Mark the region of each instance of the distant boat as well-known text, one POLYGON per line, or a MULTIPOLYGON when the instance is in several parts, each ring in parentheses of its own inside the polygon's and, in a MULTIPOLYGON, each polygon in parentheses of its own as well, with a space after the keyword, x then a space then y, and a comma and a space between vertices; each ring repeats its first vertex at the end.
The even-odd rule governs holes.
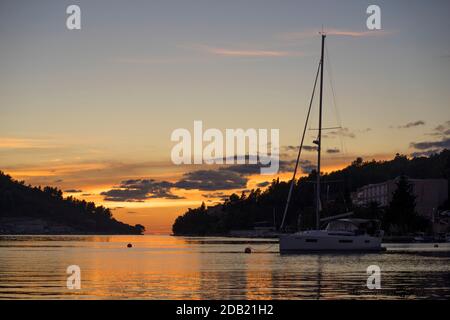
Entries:
POLYGON ((282 234, 279 238, 279 243, 280 253, 307 252, 322 252, 326 251, 341 252, 365 252, 382 251, 381 241, 383 236, 383 232, 380 228, 380 224, 378 220, 355 219, 339 219, 344 215, 338 215, 333 221, 333 217, 320 220, 321 203, 320 196, 320 176, 322 129, 322 110, 324 55, 324 49, 326 36, 323 32, 321 35, 322 40, 321 57, 315 80, 313 92, 299 149, 293 176, 290 187, 282 221, 280 229, 283 230, 285 221, 294 184, 303 144, 312 104, 318 76, 320 71, 319 121, 318 136, 314 142, 317 146, 318 157, 317 160, 317 177, 315 195, 316 229, 289 234, 282 234), (325 220, 329 221, 325 229, 320 229, 320 222, 325 220))
POLYGON ((358 219, 337 219, 339 220, 330 221, 325 229, 321 230, 311 230, 288 234, 280 235, 280 253, 305 252, 337 251, 352 252, 370 252, 383 250, 381 244, 383 231, 378 228, 378 222, 374 220, 358 219))

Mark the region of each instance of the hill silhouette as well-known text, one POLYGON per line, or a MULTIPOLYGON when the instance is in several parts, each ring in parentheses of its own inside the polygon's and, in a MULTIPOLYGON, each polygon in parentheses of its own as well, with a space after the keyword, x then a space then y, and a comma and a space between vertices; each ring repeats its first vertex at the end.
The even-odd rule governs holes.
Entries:
MULTIPOLYGON (((448 180, 450 176, 450 150, 443 150, 442 152, 426 157, 416 157, 410 159, 406 156, 397 154, 392 160, 384 161, 365 161, 359 157, 344 169, 324 174, 321 179, 323 184, 321 198, 323 200, 322 217, 330 216, 349 211, 354 211, 357 217, 367 217, 383 219, 383 211, 376 207, 364 208, 357 208, 352 204, 351 195, 358 188, 371 183, 378 183, 401 176, 420 179, 431 178, 444 178, 448 180)), ((207 208, 204 204, 198 208, 190 209, 183 215, 178 217, 173 224, 172 229, 174 235, 206 235, 227 234, 230 230, 243 229, 252 229, 256 223, 265 222, 269 224, 279 226, 281 222, 283 212, 287 197, 290 182, 283 182, 278 180, 273 180, 266 190, 255 189, 241 195, 233 194, 219 205, 207 208)), ((301 212, 301 223, 304 229, 314 226, 314 208, 316 172, 314 171, 296 181, 286 221, 289 228, 297 229, 299 212, 301 212)), ((441 208, 449 208, 449 202, 447 201, 441 208)))
POLYGON ((0 171, 0 234, 116 234, 142 234, 145 229, 142 225, 132 226, 113 219, 110 209, 101 206, 97 206, 92 202, 88 202, 71 197, 63 198, 61 190, 51 187, 34 187, 25 185, 23 181, 17 181, 0 171))

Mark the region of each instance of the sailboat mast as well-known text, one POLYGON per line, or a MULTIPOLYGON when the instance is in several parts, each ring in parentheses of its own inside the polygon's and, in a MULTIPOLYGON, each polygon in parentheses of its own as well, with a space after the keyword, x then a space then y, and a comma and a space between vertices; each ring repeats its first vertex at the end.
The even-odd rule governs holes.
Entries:
POLYGON ((317 141, 318 155, 317 166, 316 197, 316 229, 318 230, 320 227, 320 183, 321 161, 321 144, 322 122, 322 113, 323 91, 323 81, 324 59, 324 50, 325 40, 326 34, 322 33, 321 61, 320 66, 321 64, 320 73, 320 86, 319 109, 319 118, 318 137, 317 141))

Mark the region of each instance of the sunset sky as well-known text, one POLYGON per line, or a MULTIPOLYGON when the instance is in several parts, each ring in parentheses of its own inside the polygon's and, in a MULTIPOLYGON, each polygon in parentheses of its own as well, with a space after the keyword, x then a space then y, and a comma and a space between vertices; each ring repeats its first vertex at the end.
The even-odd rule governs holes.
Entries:
MULTIPOLYGON (((0 1, 0 170, 33 185, 50 185, 60 187, 66 194, 108 206, 117 218, 125 222, 145 224, 149 232, 169 232, 174 218, 190 207, 197 207, 203 200, 210 206, 232 192, 252 189, 278 176, 285 180, 291 175, 290 166, 284 166, 277 176, 261 176, 254 168, 240 166, 174 165, 169 157, 175 143, 170 140, 171 132, 179 127, 193 130, 193 120, 202 120, 205 128, 253 128, 280 129, 280 160, 288 162, 296 156, 291 146, 298 146, 320 54, 320 29, 328 33, 325 78, 324 127, 343 126, 326 132, 323 143, 325 171, 341 168, 358 156, 368 159, 391 159, 397 152, 412 156, 450 148, 450 40, 449 1, 271 1, 259 0, 237 1, 119 1, 107 0, 85 1, 0 1), (371 4, 380 5, 382 30, 371 31, 366 28, 366 8, 371 4), (66 7, 77 3, 81 9, 81 30, 67 30, 66 25, 66 7), (333 99, 330 75, 335 95, 333 99)), ((303 164, 305 170, 314 165, 315 152, 306 152, 303 164)), ((315 131, 308 131, 306 144, 311 146, 315 131)), ((311 128, 317 128, 317 111, 313 111, 311 128)))

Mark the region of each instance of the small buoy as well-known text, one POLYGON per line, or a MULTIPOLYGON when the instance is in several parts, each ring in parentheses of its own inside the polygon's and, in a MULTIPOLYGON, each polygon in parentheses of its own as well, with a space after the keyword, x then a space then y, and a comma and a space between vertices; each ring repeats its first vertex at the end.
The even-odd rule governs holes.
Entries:
POLYGON ((434 247, 437 248, 440 246, 437 244, 435 244, 434 247))
POLYGON ((128 248, 131 248, 132 246, 131 242, 130 244, 129 242, 127 245, 128 248))
POLYGON ((244 252, 248 254, 250 254, 252 251, 250 247, 246 247, 244 252))

